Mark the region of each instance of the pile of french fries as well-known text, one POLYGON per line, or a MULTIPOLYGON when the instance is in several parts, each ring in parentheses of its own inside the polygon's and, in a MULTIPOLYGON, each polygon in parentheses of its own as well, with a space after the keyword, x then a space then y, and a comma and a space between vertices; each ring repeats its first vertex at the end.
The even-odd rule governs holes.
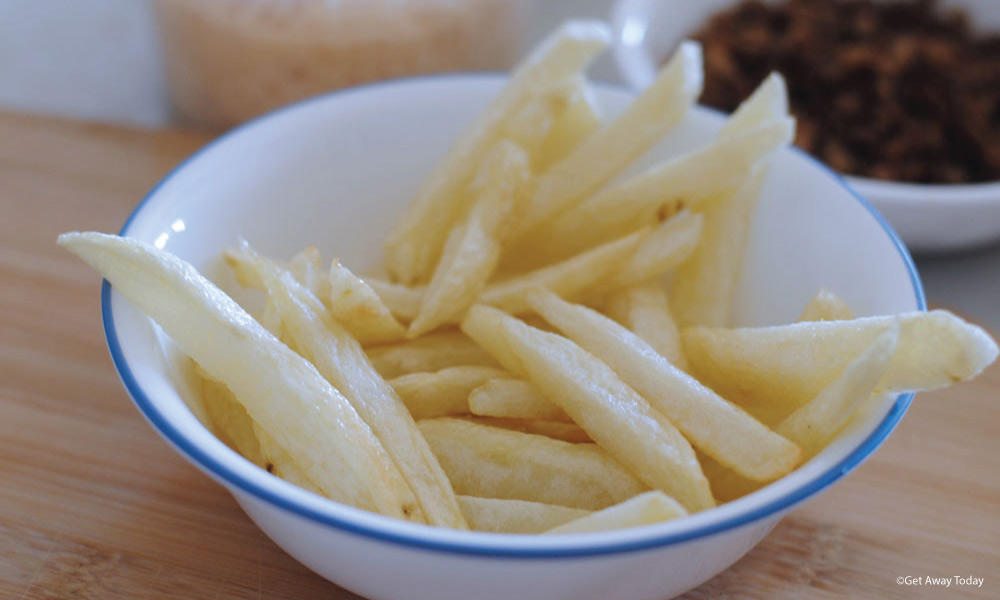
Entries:
POLYGON ((242 285, 264 292, 265 306, 255 317, 178 257, 136 240, 95 233, 65 233, 58 242, 96 268, 121 294, 154 319, 194 362, 203 378, 203 404, 216 434, 248 460, 297 486, 348 505, 416 523, 505 533, 573 533, 628 527, 678 518, 745 495, 789 473, 818 452, 878 395, 937 388, 973 377, 997 357, 997 346, 985 332, 945 311, 859 318, 834 293, 821 289, 793 325, 730 329, 729 315, 758 194, 770 159, 794 134, 781 77, 773 75, 730 117, 716 138, 700 148, 623 178, 621 172, 682 119, 702 89, 700 46, 685 41, 652 84, 620 115, 605 121, 582 72, 611 39, 604 23, 573 22, 555 31, 511 76, 509 82, 428 178, 386 241, 382 275, 363 278, 310 246, 286 263, 262 256, 243 240, 224 255, 242 285))

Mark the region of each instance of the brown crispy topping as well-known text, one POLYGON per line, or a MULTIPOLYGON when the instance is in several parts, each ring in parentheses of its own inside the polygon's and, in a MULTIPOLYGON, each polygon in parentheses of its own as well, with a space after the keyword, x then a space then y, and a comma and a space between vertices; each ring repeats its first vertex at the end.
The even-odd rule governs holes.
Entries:
POLYGON ((886 3, 867 0, 790 0, 776 5, 750 0, 714 16, 694 37, 704 44, 706 77, 702 103, 730 112, 773 70, 782 73, 788 82, 791 110, 799 122, 795 143, 842 172, 874 178, 925 183, 964 183, 1000 180, 1000 35, 974 35, 963 12, 941 10, 934 0, 912 0, 886 3))

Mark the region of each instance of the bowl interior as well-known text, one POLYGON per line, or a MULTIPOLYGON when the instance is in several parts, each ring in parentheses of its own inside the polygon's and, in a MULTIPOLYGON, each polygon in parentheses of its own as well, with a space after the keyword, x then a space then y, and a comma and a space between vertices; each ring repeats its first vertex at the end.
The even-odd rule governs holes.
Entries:
MULTIPOLYGON (((505 81, 500 75, 453 75, 380 84, 325 96, 291 106, 246 125, 202 150, 171 174, 138 207, 122 233, 156 244, 186 259, 240 299, 246 299, 221 263, 220 253, 242 235, 264 253, 286 258, 310 243, 359 272, 378 261, 382 239, 427 172, 441 158, 459 131, 483 109, 505 81)), ((699 535, 781 510, 825 487, 863 459, 889 432, 908 405, 909 397, 886 398, 869 414, 857 420, 819 456, 788 477, 748 497, 677 522, 619 532, 539 538, 448 531, 394 521, 318 498, 262 472, 217 441, 199 421, 198 396, 189 379, 189 366, 160 331, 116 293, 106 290, 105 319, 112 356, 139 408, 163 436, 211 477, 328 525, 348 528, 411 543, 478 552, 590 549, 596 552, 636 541, 654 543, 699 535)), ((824 167, 798 151, 788 150, 778 154, 763 188, 737 298, 736 320, 740 324, 791 323, 808 299, 823 285, 841 295, 859 315, 889 314, 923 308, 922 292, 908 255, 879 216, 824 167)), ((707 142, 723 123, 719 114, 697 108, 634 168, 707 142)), ((596 94, 609 115, 621 110, 631 98, 629 91, 599 86, 596 94)))

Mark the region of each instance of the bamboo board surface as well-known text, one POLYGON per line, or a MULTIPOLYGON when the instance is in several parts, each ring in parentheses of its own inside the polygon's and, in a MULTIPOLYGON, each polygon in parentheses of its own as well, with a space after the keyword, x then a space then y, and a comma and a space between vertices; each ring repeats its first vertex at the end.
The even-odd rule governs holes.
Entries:
MULTIPOLYGON (((170 131, 139 131, 0 113, 0 478, 0 598, 36 599, 75 598, 340 599, 355 598, 290 559, 255 527, 226 492, 175 453, 152 431, 129 400, 110 363, 100 322, 98 278, 83 263, 55 246, 56 234, 77 228, 116 232, 137 201, 174 165, 208 140, 197 135, 170 131)), ((943 392, 920 394, 897 430, 877 454, 833 489, 792 513, 747 558, 684 598, 997 598, 1000 592, 1000 368, 997 364, 978 379, 943 392), (985 577, 982 588, 897 585, 897 577, 985 577)))

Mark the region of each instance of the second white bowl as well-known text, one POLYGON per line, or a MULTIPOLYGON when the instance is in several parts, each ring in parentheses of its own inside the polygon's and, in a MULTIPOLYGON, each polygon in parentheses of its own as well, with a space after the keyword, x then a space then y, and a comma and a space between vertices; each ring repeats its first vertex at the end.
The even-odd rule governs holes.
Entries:
MULTIPOLYGON (((869 178, 846 176, 848 183, 882 212, 911 250, 919 252, 953 251, 1000 242, 1000 182, 962 185, 927 185, 874 180, 869 178)), ((623 80, 634 89, 641 90, 653 80, 663 59, 670 54, 680 41, 699 29, 712 14, 738 4, 740 0, 619 0, 612 9, 612 21, 616 37, 614 56, 623 80)), ((975 27, 983 31, 1000 31, 1000 2, 993 0, 939 0, 942 7, 957 7, 967 11, 975 27)), ((784 0, 764 0, 771 3, 784 0)))

